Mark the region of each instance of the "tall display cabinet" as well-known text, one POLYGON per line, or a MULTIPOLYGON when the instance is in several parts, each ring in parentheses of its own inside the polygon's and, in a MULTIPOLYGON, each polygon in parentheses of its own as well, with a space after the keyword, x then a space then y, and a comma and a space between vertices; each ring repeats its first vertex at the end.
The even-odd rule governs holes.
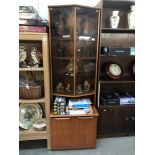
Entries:
POLYGON ((109 94, 118 93, 123 94, 128 93, 135 97, 135 75, 134 71, 135 57, 135 52, 129 51, 129 49, 134 49, 135 45, 135 28, 129 28, 128 21, 128 15, 131 10, 131 6, 135 5, 135 0, 102 0, 102 4, 101 9, 102 7, 101 33, 100 40, 101 40, 99 57, 98 80, 98 110, 99 114, 98 123, 98 136, 106 137, 119 136, 134 135, 135 129, 135 104, 125 104, 119 105, 111 104, 111 105, 107 103, 101 104, 104 94, 109 94), (116 64, 120 66, 122 71, 120 77, 115 78, 108 75, 107 67, 110 63, 112 64, 116 64), (110 23, 110 17, 112 16, 112 12, 117 10, 118 14, 120 18, 119 23, 117 28, 111 28, 110 23), (115 49, 115 53, 109 53, 105 50, 112 48, 115 49), (128 48, 128 52, 124 51, 128 48), (123 52, 120 55, 119 52, 123 52))
POLYGON ((49 31, 50 45, 51 85, 51 112, 50 116, 51 130, 51 148, 54 149, 82 148, 92 148, 96 146, 96 136, 97 118, 98 114, 95 108, 96 102, 97 71, 98 61, 98 51, 99 37, 100 9, 94 8, 75 5, 68 5, 66 6, 49 6, 49 31), (92 102, 92 108, 93 112, 91 114, 75 115, 62 115, 54 114, 53 109, 53 102, 57 96, 65 97, 67 103, 69 99, 78 98, 89 98, 92 102))

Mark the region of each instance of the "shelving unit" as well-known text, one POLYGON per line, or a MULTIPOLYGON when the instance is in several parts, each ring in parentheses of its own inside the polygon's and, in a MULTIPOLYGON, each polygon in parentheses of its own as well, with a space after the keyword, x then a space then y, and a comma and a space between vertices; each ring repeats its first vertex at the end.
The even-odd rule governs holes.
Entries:
POLYGON ((77 115, 76 116, 70 115, 54 115, 51 107, 51 149, 60 149, 83 148, 94 148, 96 145, 96 140, 97 118, 98 114, 95 108, 96 102, 97 80, 98 55, 99 33, 100 13, 100 9, 90 7, 86 7, 77 5, 67 5, 65 6, 49 6, 49 22, 50 50, 51 72, 51 106, 52 108, 55 97, 60 96, 65 97, 67 101, 72 98, 90 98, 93 104, 93 114, 77 115), (89 83, 89 89, 85 92, 83 82, 86 81, 89 83), (63 86, 63 90, 59 92, 56 88, 60 82, 63 86), (65 92, 67 84, 71 85, 70 92, 65 92), (77 91, 80 84, 82 92, 77 91), (67 37, 69 38, 62 38, 67 37))
MULTIPOLYGON (((135 92, 135 76, 132 70, 132 67, 135 62, 135 55, 124 56, 120 56, 106 55, 102 53, 100 49, 99 58, 98 82, 98 101, 97 103, 99 115, 98 124, 98 136, 106 137, 130 135, 134 134, 135 127, 134 122, 135 124, 135 105, 117 105, 110 106, 106 105, 102 105, 100 99, 102 94, 119 92, 120 93, 126 92, 133 93, 135 92), (123 73, 122 77, 116 80, 112 79, 107 76, 106 65, 109 62, 113 62, 118 64, 122 67, 123 73)), ((121 48, 128 47, 135 47, 135 29, 129 29, 127 22, 127 15, 130 9, 131 5, 135 4, 135 1, 131 0, 103 0, 101 8, 102 12, 101 16, 102 18, 102 25, 100 31, 101 32, 100 39, 100 48, 107 47, 117 47, 121 48), (110 28, 110 18, 113 10, 119 10, 120 21, 119 25, 117 29, 110 28)))
POLYGON ((19 141, 36 140, 43 139, 47 139, 47 146, 49 149, 51 144, 50 133, 50 117, 49 119, 50 111, 50 95, 49 76, 49 64, 48 41, 48 34, 46 33, 36 33, 24 32, 20 32, 19 35, 19 44, 23 44, 27 47, 27 51, 28 53, 31 47, 32 49, 32 46, 37 46, 40 51, 41 51, 42 55, 43 66, 38 68, 19 68, 19 76, 20 76, 27 73, 28 72, 38 73, 41 75, 43 82, 44 87, 43 92, 44 90, 44 96, 38 99, 19 99, 19 104, 34 104, 39 103, 42 108, 43 112, 43 117, 45 118, 46 122, 46 129, 42 131, 38 131, 33 128, 27 130, 23 129, 20 128, 19 133, 19 141))

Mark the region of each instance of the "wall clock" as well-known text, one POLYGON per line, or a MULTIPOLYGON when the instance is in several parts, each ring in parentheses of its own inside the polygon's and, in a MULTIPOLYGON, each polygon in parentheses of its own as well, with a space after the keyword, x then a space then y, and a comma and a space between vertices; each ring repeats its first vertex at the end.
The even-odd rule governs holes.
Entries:
POLYGON ((121 78, 123 71, 121 66, 116 63, 110 63, 106 64, 106 72, 109 77, 113 79, 117 79, 121 78))

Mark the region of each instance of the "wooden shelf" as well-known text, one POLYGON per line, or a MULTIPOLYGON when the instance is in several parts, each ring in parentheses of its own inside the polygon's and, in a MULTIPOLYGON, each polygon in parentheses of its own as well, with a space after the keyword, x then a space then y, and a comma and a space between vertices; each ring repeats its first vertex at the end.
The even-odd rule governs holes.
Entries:
POLYGON ((89 117, 87 116, 92 117, 97 116, 95 117, 99 116, 99 115, 95 107, 93 105, 92 108, 93 113, 89 114, 85 114, 71 115, 56 115, 52 112, 51 111, 50 117, 57 118, 59 118, 66 117, 64 118, 69 117, 89 117))
POLYGON ((57 37, 52 37, 51 40, 54 41, 74 41, 73 38, 69 37, 71 38, 67 38, 57 37))
POLYGON ((44 71, 44 68, 19 68, 19 71, 44 71))
POLYGON ((112 107, 116 108, 123 107, 128 107, 135 106, 135 104, 131 104, 121 105, 103 105, 101 103, 99 107, 106 107, 104 108, 108 107, 112 107))
POLYGON ((96 57, 76 57, 77 60, 96 60, 96 57))
POLYGON ((65 60, 70 60, 74 58, 70 57, 53 57, 52 59, 65 60))
POLYGON ((101 28, 101 32, 104 33, 135 33, 135 29, 121 28, 116 29, 108 28, 101 28))
POLYGON ((36 131, 35 129, 23 130, 20 129, 19 132, 19 139, 20 141, 33 140, 43 139, 47 139, 47 134, 46 130, 44 131, 36 131))
POLYGON ((127 57, 127 58, 131 57, 131 58, 135 57, 135 55, 123 56, 110 55, 108 55, 100 54, 100 57, 107 57, 105 58, 110 57, 108 58, 113 57, 121 58, 122 56, 122 58, 127 57))
POLYGON ((19 103, 44 103, 45 102, 45 98, 42 98, 38 99, 19 99, 19 103))
POLYGON ((110 83, 108 84, 113 83, 135 83, 135 81, 131 80, 133 81, 127 81, 129 80, 125 81, 126 80, 120 81, 122 80, 116 81, 117 80, 110 81, 106 80, 104 81, 98 81, 101 83, 110 83))
POLYGON ((93 93, 84 93, 75 95, 63 94, 54 93, 51 95, 58 96, 62 96, 66 97, 75 98, 79 97, 88 96, 95 95, 94 91, 93 93))

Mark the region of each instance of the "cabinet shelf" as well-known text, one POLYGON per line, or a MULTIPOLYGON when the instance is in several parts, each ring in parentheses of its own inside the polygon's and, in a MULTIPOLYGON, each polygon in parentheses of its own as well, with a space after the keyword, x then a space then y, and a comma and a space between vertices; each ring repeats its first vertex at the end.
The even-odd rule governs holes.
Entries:
POLYGON ((57 93, 53 93, 52 95, 57 96, 62 96, 66 97, 75 98, 79 97, 88 96, 95 95, 94 91, 93 93, 84 93, 76 95, 62 94, 57 93))
POLYGON ((100 54, 101 59, 102 57, 107 58, 112 58, 114 57, 117 58, 115 57, 120 58, 134 58, 135 56, 136 55, 123 56, 110 55, 108 55, 100 54))
POLYGON ((119 105, 103 105, 100 104, 99 108, 100 107, 104 108, 105 107, 106 108, 107 107, 111 108, 110 107, 114 108, 125 107, 134 107, 136 105, 134 104, 119 105))
POLYGON ((45 98, 42 98, 38 99, 19 99, 19 103, 44 103, 45 102, 45 98))
POLYGON ((96 57, 76 57, 77 60, 96 60, 96 57))
POLYGON ((51 39, 53 41, 73 41, 73 38, 68 38, 56 37, 53 36, 51 39))
POLYGON ((44 68, 19 68, 19 71, 44 71, 44 68))
POLYGON ((64 118, 77 117, 93 117, 98 116, 98 113, 95 107, 93 105, 92 108, 92 113, 88 114, 84 114, 72 115, 56 115, 52 112, 51 111, 50 117, 55 118, 64 118))
POLYGON ((65 60, 70 60, 74 58, 72 57, 53 57, 52 59, 65 60))
POLYGON ((107 83, 111 84, 109 83, 135 83, 135 81, 129 80, 131 81, 127 80, 122 80, 124 81, 119 80, 119 81, 114 80, 112 81, 104 80, 102 81, 98 81, 102 84, 107 83))
POLYGON ((44 131, 38 131, 32 128, 33 129, 25 130, 21 130, 20 128, 19 133, 19 140, 21 141, 34 140, 43 139, 47 139, 47 134, 46 130, 44 131))
POLYGON ((101 28, 101 32, 104 33, 135 33, 135 29, 121 28, 116 29, 108 28, 101 28))

